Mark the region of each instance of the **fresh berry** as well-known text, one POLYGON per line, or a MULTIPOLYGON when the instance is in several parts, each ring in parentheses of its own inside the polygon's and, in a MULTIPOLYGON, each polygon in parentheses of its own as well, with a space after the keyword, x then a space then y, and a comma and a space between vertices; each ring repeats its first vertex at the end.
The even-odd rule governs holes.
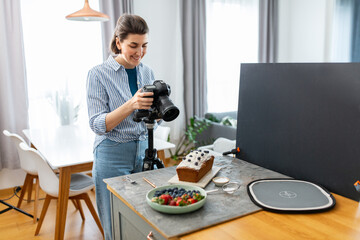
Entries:
POLYGON ((190 198, 186 201, 190 204, 192 204, 197 202, 197 200, 192 198, 190 198))
POLYGON ((169 203, 169 206, 176 206, 176 201, 175 200, 171 200, 169 203))
POLYGON ((162 205, 167 205, 172 199, 172 197, 168 194, 162 194, 159 198, 159 203, 162 205))
POLYGON ((187 205, 187 203, 184 199, 180 198, 178 198, 178 200, 176 202, 176 206, 183 206, 187 205))

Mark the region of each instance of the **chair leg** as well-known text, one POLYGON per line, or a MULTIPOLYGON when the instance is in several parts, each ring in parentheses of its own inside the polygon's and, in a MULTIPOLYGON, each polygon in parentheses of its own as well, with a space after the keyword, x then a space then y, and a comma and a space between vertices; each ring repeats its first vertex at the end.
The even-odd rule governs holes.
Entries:
POLYGON ((85 218, 81 204, 80 200, 78 199, 76 199, 76 201, 78 208, 80 214, 83 221, 85 220, 85 218))
POLYGON ((39 183, 39 179, 37 176, 35 179, 36 183, 35 181, 35 198, 34 207, 33 222, 36 223, 37 221, 38 204, 39 200, 39 189, 40 191, 39 183))
POLYGON ((27 194, 28 192, 27 202, 30 203, 31 201, 32 192, 33 184, 35 176, 34 175, 30 175, 31 179, 29 185, 28 184, 28 189, 27 194))
POLYGON ((73 204, 76 210, 78 210, 78 207, 76 201, 73 199, 71 199, 71 201, 73 204))
POLYGON ((26 174, 26 175, 23 186, 21 192, 17 206, 17 208, 20 208, 21 204, 23 199, 28 186, 30 182, 30 179, 32 179, 30 174, 26 174))
POLYGON ((43 206, 39 221, 37 225, 36 231, 35 232, 35 236, 37 236, 38 235, 40 230, 45 216, 51 200, 53 197, 49 196, 51 195, 46 195, 45 201, 43 206))
POLYGON ((97 214, 87 193, 84 193, 79 196, 83 199, 84 199, 84 200, 92 215, 103 236, 104 236, 104 232, 102 227, 101 224, 101 223, 97 214))

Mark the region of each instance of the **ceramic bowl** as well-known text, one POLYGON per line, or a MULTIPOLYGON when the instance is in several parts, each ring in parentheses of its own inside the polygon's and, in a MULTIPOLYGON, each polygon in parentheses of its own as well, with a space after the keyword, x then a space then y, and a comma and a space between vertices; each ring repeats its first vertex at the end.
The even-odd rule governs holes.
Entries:
POLYGON ((216 186, 220 187, 229 182, 230 181, 229 178, 225 177, 216 177, 212 179, 212 180, 216 186))
POLYGON ((200 208, 205 204, 207 197, 206 191, 205 190, 201 188, 196 186, 180 185, 174 184, 176 185, 169 185, 155 188, 149 191, 146 196, 147 203, 151 206, 150 207, 157 211, 170 214, 181 214, 191 212, 196 210, 200 208), (161 205, 157 203, 153 203, 151 200, 154 195, 156 191, 161 190, 159 191, 169 188, 175 188, 173 187, 183 188, 186 190, 197 190, 205 197, 202 200, 193 204, 185 206, 175 206, 161 205))

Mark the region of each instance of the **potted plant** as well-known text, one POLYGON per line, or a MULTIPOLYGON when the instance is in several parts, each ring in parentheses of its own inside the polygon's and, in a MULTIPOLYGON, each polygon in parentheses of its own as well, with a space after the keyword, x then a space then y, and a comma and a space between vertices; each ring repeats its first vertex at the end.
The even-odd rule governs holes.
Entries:
POLYGON ((210 126, 211 121, 207 119, 200 119, 196 117, 193 117, 189 119, 189 123, 186 125, 186 129, 179 142, 176 146, 175 150, 173 150, 169 149, 170 157, 175 163, 173 164, 178 164, 181 159, 185 156, 192 150, 196 149, 196 143, 198 143, 196 139, 197 135, 201 133, 205 130, 210 126))

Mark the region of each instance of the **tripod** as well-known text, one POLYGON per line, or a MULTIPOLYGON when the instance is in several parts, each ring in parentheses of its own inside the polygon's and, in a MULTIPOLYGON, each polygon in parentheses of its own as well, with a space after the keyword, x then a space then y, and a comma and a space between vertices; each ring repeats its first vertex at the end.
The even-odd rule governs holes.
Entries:
POLYGON ((0 211, 0 214, 4 213, 12 209, 13 209, 32 218, 34 218, 33 215, 30 214, 14 206, 9 204, 2 200, 0 200, 0 204, 1 203, 7 206, 9 208, 3 209, 5 210, 0 211))
POLYGON ((148 149, 145 150, 145 157, 143 160, 143 167, 142 169, 143 171, 152 170, 154 169, 154 165, 156 164, 157 168, 164 168, 164 165, 160 159, 156 158, 156 149, 153 148, 153 131, 155 123, 155 120, 148 120, 150 121, 145 121, 148 132, 148 149))

